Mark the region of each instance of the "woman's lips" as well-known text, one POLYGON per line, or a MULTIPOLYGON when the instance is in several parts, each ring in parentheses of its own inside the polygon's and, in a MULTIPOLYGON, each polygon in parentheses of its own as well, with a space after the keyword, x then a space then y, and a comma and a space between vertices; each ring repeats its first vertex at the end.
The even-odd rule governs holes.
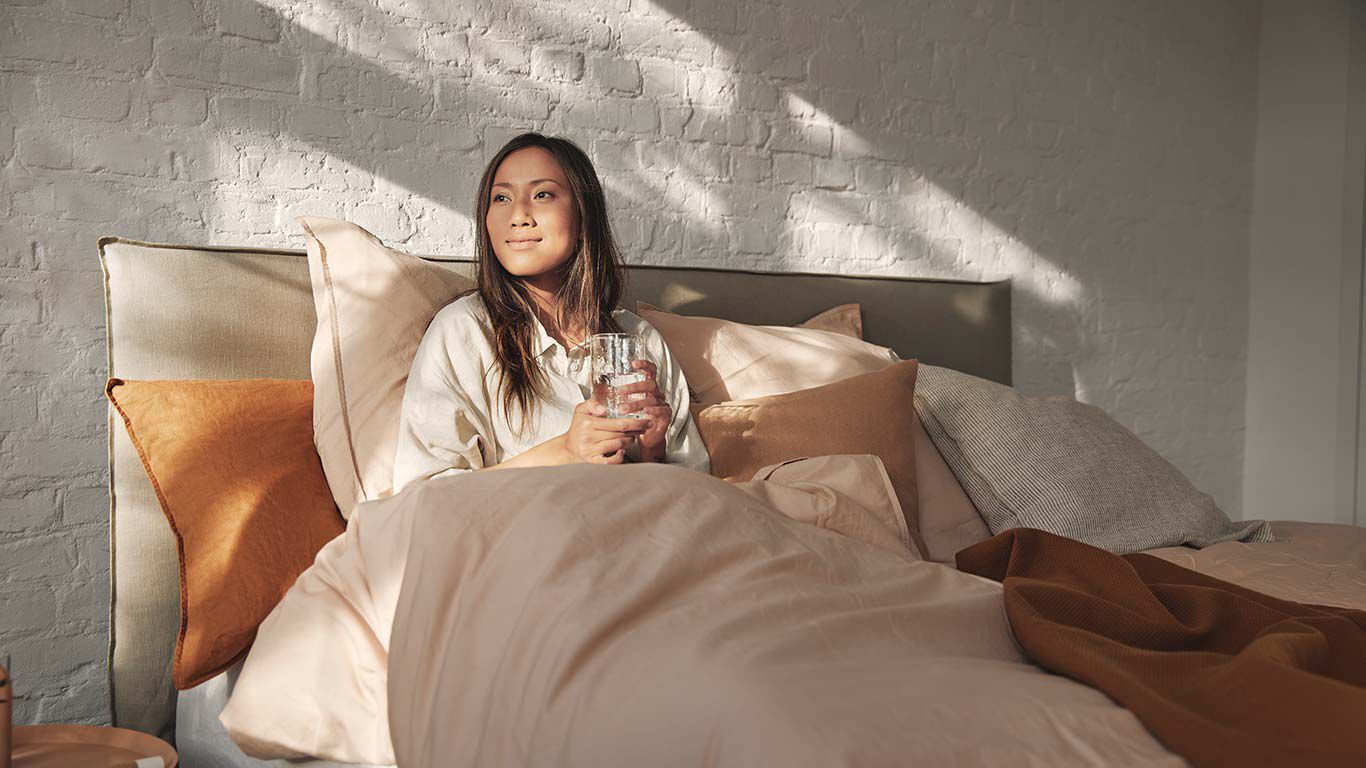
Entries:
POLYGON ((514 249, 523 249, 531 247, 540 242, 542 238, 527 238, 525 239, 510 239, 505 241, 507 246, 514 249))

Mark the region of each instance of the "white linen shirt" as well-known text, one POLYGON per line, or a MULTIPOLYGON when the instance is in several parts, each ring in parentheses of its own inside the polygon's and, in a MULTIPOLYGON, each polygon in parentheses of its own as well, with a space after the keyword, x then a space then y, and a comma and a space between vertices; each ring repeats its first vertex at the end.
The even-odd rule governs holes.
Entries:
MULTIPOLYGON (((431 322, 416 352, 403 397, 393 480, 396 494, 414 480, 481 469, 505 461, 569 429, 574 407, 591 396, 591 370, 586 348, 567 349, 551 337, 536 317, 536 356, 547 376, 548 390, 537 411, 537 418, 519 435, 520 410, 514 401, 511 422, 504 417, 492 328, 480 295, 471 293, 443 307, 431 322)), ((709 472, 709 458, 690 413, 688 387, 679 365, 656 330, 640 316, 620 308, 612 314, 623 331, 641 336, 649 359, 657 365, 657 384, 674 412, 666 436, 666 461, 709 472)), ((638 442, 627 455, 637 457, 638 442)))

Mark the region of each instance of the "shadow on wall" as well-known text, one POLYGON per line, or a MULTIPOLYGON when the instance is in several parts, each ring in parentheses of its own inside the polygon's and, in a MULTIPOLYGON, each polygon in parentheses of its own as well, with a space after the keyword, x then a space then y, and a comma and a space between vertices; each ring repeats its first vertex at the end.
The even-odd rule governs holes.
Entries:
MULTIPOLYGON (((529 128, 570 136, 590 150, 607 186, 629 260, 856 273, 1016 278, 1018 379, 1028 389, 1071 394, 1078 385, 1071 364, 1085 356, 1077 329, 1082 283, 1044 256, 1077 245, 1059 238, 1058 218, 1029 215, 1062 203, 1033 199, 1027 175, 1046 171, 1063 127, 1019 119, 1015 83, 973 85, 974 105, 960 105, 948 60, 968 51, 921 35, 930 14, 910 13, 899 3, 871 0, 846 8, 820 3, 635 2, 629 13, 587 14, 574 2, 464 3, 400 0, 379 4, 342 0, 310 4, 235 0, 203 5, 187 0, 157 0, 154 37, 129 26, 105 35, 103 46, 143 52, 148 65, 128 83, 71 81, 60 88, 82 91, 86 111, 113 115, 144 99, 153 125, 90 133, 64 147, 59 134, 25 160, 39 168, 96 172, 108 187, 75 181, 58 189, 50 213, 75 205, 122 227, 130 223, 120 182, 133 184, 143 232, 123 233, 157 239, 220 237, 297 244, 292 217, 304 213, 352 218, 390 241, 458 251, 469 247, 471 196, 484 158, 513 134, 529 128), (1018 145, 1001 173, 993 173, 983 129, 1018 145), (969 121, 977 106, 990 107, 990 125, 969 121)), ((17 175, 18 192, 39 196, 40 180, 17 175)), ((1068 184, 1081 197, 1084 179, 1068 184)))

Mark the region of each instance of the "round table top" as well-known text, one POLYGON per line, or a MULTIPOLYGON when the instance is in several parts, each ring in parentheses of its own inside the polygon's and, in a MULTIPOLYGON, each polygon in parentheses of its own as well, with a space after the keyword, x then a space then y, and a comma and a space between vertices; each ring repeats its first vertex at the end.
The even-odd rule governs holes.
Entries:
POLYGON ((161 768, 175 768, 179 759, 176 751, 167 743, 146 733, 115 727, 80 725, 35 725, 13 727, 12 768, 53 768, 76 765, 100 768, 154 768, 159 764, 148 758, 161 758, 161 768))

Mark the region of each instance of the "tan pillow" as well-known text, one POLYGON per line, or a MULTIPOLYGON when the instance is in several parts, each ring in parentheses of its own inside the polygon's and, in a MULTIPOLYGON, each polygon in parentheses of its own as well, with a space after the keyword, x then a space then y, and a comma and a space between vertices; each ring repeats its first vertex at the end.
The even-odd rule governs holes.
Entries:
POLYGON ((850 303, 831 308, 802 323, 798 327, 825 331, 839 334, 861 340, 863 336, 860 305, 856 303, 850 303))
POLYGON ((475 286, 473 281, 444 267, 389 248, 372 234, 350 222, 307 216, 298 220, 305 230, 312 288, 318 322, 311 355, 311 374, 315 389, 313 416, 315 441, 332 493, 344 517, 360 502, 393 494, 393 470, 404 387, 418 346, 436 311, 475 286))
POLYGON ((881 459, 900 502, 918 552, 923 557, 927 549, 919 533, 915 446, 916 417, 913 398, 918 364, 913 360, 815 388, 754 399, 694 407, 694 413, 702 439, 710 454, 712 475, 734 482, 749 480, 759 469, 776 463, 804 457, 844 454, 874 454, 881 459))
POLYGON ((658 330, 677 360, 700 403, 707 404, 760 397, 806 389, 884 368, 899 360, 891 350, 837 333, 805 328, 748 325, 716 318, 682 316, 639 301, 636 312, 658 330))
POLYGON ((329 490, 313 443, 311 382, 278 380, 212 381, 126 381, 112 378, 105 392, 123 419, 177 541, 180 581, 180 629, 173 661, 172 682, 181 691, 200 684, 232 665, 250 646, 259 625, 322 546, 345 529, 329 490))

